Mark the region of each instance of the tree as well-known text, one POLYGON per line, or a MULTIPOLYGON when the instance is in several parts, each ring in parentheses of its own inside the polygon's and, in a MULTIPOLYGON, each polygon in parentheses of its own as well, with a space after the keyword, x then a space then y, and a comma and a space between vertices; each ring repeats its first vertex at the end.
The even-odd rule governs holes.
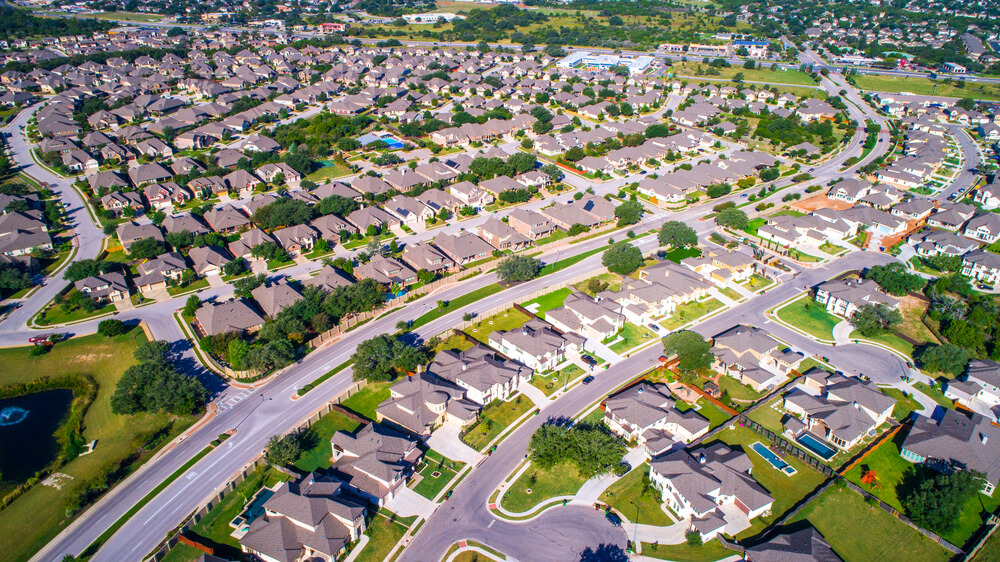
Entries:
POLYGON ((889 307, 880 303, 866 304, 854 312, 851 317, 851 323, 866 337, 874 337, 892 329, 902 322, 903 318, 901 312, 894 308, 889 307))
MULTIPOLYGON (((141 362, 128 368, 119 380, 111 399, 112 411, 117 414, 131 415, 141 412, 164 412, 176 415, 189 415, 201 410, 207 396, 207 391, 198 379, 176 372, 171 364, 165 360, 155 359, 151 361, 141 362)), ((154 345, 142 353, 143 358, 150 356, 154 345)), ((141 355, 137 348, 137 358, 141 355)))
POLYGON ((301 454, 300 439, 298 434, 289 434, 284 436, 272 435, 269 439, 266 446, 265 460, 269 466, 283 467, 292 464, 298 459, 301 454))
POLYGON ((615 208, 614 214, 618 219, 616 226, 621 227, 640 223, 644 208, 641 203, 637 201, 626 201, 615 208))
POLYGON ((425 363, 428 359, 425 349, 410 346, 396 336, 383 334, 360 343, 352 356, 354 379, 372 382, 388 381, 394 379, 399 373, 404 372, 414 371, 418 365, 425 363))
POLYGON ((908 272, 903 263, 893 262, 883 266, 874 266, 865 271, 865 278, 875 281, 884 292, 896 296, 903 296, 910 292, 917 291, 923 288, 926 282, 922 277, 908 272))
POLYGON ((98 325, 98 334, 108 337, 112 337, 126 333, 128 329, 124 322, 116 319, 107 319, 101 321, 98 325))
POLYGON ((153 238, 145 238, 132 242, 128 250, 129 256, 137 260, 154 258, 164 253, 166 250, 164 243, 153 238))
MULTIPOLYGON (((924 479, 901 495, 900 500, 907 516, 916 524, 939 533, 947 532, 953 528, 967 502, 977 494, 982 485, 983 475, 975 471, 956 469, 938 473, 927 473, 924 479)), ((911 467, 909 475, 916 478, 917 470, 911 467)))
POLYGON ((624 443, 599 425, 582 421, 570 427, 554 424, 544 424, 532 435, 528 448, 532 463, 541 468, 548 469, 561 464, 573 464, 585 478, 593 477, 612 472, 619 464, 626 451, 624 443))
POLYGON ((71 282, 75 282, 86 278, 96 276, 108 271, 110 264, 94 259, 81 259, 70 264, 67 268, 64 275, 67 280, 71 282))
POLYGON ((641 251, 636 247, 626 242, 620 242, 612 245, 609 249, 605 251, 602 257, 602 263, 610 271, 622 275, 627 275, 639 269, 644 263, 644 259, 641 251))
POLYGON ((321 200, 318 204, 319 213, 323 215, 335 214, 339 216, 343 217, 359 209, 361 204, 350 198, 337 195, 331 195, 321 200))
POLYGON ((521 174, 531 170, 536 166, 537 161, 537 157, 533 154, 522 152, 518 152, 508 157, 507 164, 512 167, 517 174, 521 174))
POLYGON ((775 167, 771 167, 765 169, 760 172, 760 179, 765 182, 772 181, 778 178, 780 174, 779 168, 775 167))
POLYGON ((564 156, 564 159, 570 162, 577 162, 581 160, 586 157, 586 154, 582 148, 574 146, 567 151, 564 156))
POLYGON ((193 317, 201 306, 202 303, 200 299, 196 294, 191 294, 188 298, 182 310, 182 315, 184 316, 193 317))
POLYGON ((950 343, 937 345, 928 345, 918 350, 914 354, 915 363, 922 369, 957 375, 963 374, 971 355, 966 349, 950 343))
POLYGON ((251 291, 262 285, 266 279, 266 274, 263 273, 233 280, 234 293, 238 296, 245 298, 249 298, 251 294, 251 291))
POLYGON ((250 270, 244 258, 236 258, 224 264, 222 269, 224 274, 228 276, 238 276, 250 270))
POLYGON ((668 221, 663 224, 658 234, 659 245, 674 248, 683 248, 697 245, 698 241, 698 236, 694 229, 680 221, 668 221))
POLYGON ((698 370, 710 368, 715 358, 711 350, 711 346, 705 338, 696 332, 685 330, 669 334, 662 339, 665 356, 677 355, 679 361, 678 366, 682 371, 691 372, 698 370))
POLYGON ((514 255, 501 260, 497 266, 497 274, 502 281, 509 282, 519 282, 528 281, 536 277, 542 268, 542 262, 536 258, 520 255, 514 255))
POLYGON ((724 196, 729 194, 732 190, 731 185, 724 183, 719 184, 715 184, 709 185, 706 189, 706 193, 707 197, 712 198, 716 198, 724 196))
POLYGON ((744 228, 749 224, 749 220, 745 212, 735 207, 731 207, 723 210, 716 215, 715 220, 717 225, 729 228, 735 230, 740 230, 744 228))
POLYGON ((140 363, 147 363, 166 362, 168 357, 169 349, 169 343, 163 340, 154 340, 140 343, 134 352, 135 359, 140 363))

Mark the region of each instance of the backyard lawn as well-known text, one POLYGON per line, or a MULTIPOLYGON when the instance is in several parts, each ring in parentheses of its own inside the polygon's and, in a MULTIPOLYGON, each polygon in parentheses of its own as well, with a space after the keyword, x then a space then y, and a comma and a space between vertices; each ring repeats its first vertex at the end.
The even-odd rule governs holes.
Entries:
POLYGON ((555 371, 546 376, 536 373, 532 376, 531 384, 549 396, 564 385, 569 385, 576 378, 584 372, 583 369, 575 364, 572 364, 559 371, 555 371))
POLYGON ((330 161, 325 161, 320 163, 324 166, 307 175, 304 179, 310 180, 317 183, 322 183, 328 180, 352 174, 350 169, 341 164, 330 161))
MULTIPOLYGON (((102 475, 107 466, 120 462, 135 454, 138 445, 156 435, 161 435, 156 446, 149 447, 127 468, 134 470, 158 449, 194 421, 196 417, 176 417, 164 414, 142 414, 127 416, 112 413, 110 400, 117 382, 125 370, 135 362, 133 355, 137 345, 147 339, 141 329, 134 329, 125 335, 109 338, 97 335, 82 336, 56 344, 48 354, 38 357, 29 356, 31 346, 0 349, 0 386, 18 385, 31 382, 43 374, 53 378, 66 375, 89 375, 97 384, 97 394, 83 418, 83 439, 88 442, 96 440, 98 444, 93 453, 77 457, 60 468, 59 472, 72 477, 72 483, 92 481, 102 475)), ((5 558, 12 560, 26 560, 70 522, 63 508, 74 486, 65 484, 60 488, 38 484, 32 487, 4 508, 0 517, 0 552, 6 552, 5 558)))
POLYGON ((698 413, 708 419, 712 428, 719 426, 727 422, 732 416, 702 396, 696 403, 698 413))
POLYGON ((644 344, 658 337, 653 331, 646 327, 642 327, 626 322, 614 339, 621 338, 621 340, 611 345, 610 349, 617 354, 621 354, 627 351, 644 344))
POLYGON ((517 309, 511 308, 506 311, 493 316, 480 320, 473 325, 465 329, 465 333, 484 344, 488 344, 488 339, 490 334, 495 331, 509 331, 519 328, 532 318, 517 309))
POLYGON ((717 383, 721 392, 728 393, 729 397, 735 400, 751 402, 755 401, 762 397, 762 394, 754 390, 747 385, 741 384, 736 378, 722 374, 718 379, 717 383))
POLYGON ((790 523, 801 520, 808 520, 824 537, 838 555, 845 560, 905 560, 909 562, 936 561, 944 562, 950 558, 950 553, 936 543, 884 511, 866 503, 859 494, 847 489, 833 487, 819 496, 791 519, 790 523))
POLYGON ((390 382, 378 382, 371 383, 357 391, 349 397, 341 402, 342 406, 370 420, 376 420, 375 410, 380 403, 389 398, 390 394, 390 382))
POLYGON ((633 523, 658 526, 667 526, 675 522, 661 507, 660 493, 650 482, 648 477, 649 466, 646 462, 635 468, 608 488, 602 495, 600 499, 623 514, 633 523))
POLYGON ((534 313, 538 316, 544 318, 544 312, 557 308, 563 305, 565 299, 573 292, 568 288, 562 288, 521 304, 524 308, 534 313))
POLYGON ((692 257, 700 257, 702 253, 701 250, 695 247, 690 247, 686 248, 678 248, 665 251, 664 258, 679 264, 684 259, 692 257))
POLYGON ((710 313, 723 307, 722 302, 714 298, 710 298, 702 301, 694 301, 678 306, 670 317, 660 323, 667 330, 672 331, 689 322, 701 318, 710 313))
POLYGON ((692 546, 685 543, 673 545, 663 545, 643 542, 641 546, 642 550, 641 554, 646 557, 677 562, 710 562, 734 556, 734 551, 727 549, 717 540, 712 540, 700 546, 692 546))
POLYGON ((892 417, 899 421, 904 421, 909 418, 912 412, 921 409, 921 404, 910 395, 904 396, 901 390, 893 388, 884 388, 880 390, 885 394, 895 399, 896 403, 893 409, 892 417))
POLYGON ((429 450, 425 453, 424 466, 419 472, 421 479, 414 488, 415 492, 429 499, 434 499, 455 477, 460 470, 464 467, 465 463, 454 461, 445 457, 433 450, 429 450))
POLYGON ((809 294, 804 294, 803 296, 783 306, 774 312, 781 321, 796 327, 817 338, 829 341, 833 339, 833 328, 842 320, 836 316, 827 312, 823 306, 814 302, 809 294))
POLYGON ((435 355, 439 352, 445 350, 465 351, 473 347, 473 343, 462 335, 453 334, 447 338, 439 340, 441 341, 432 349, 435 355))
POLYGON ((533 401, 521 394, 512 400, 488 405, 480 412, 480 419, 468 429, 462 438, 463 442, 477 450, 482 450, 516 420, 534 407, 533 401))
POLYGON ((739 534, 738 538, 753 536, 779 517, 790 508, 824 482, 826 478, 789 454, 782 459, 798 471, 790 476, 776 469, 758 454, 749 448, 754 443, 760 441, 766 444, 766 440, 746 427, 737 427, 732 430, 726 429, 719 433, 713 441, 720 440, 735 448, 740 449, 747 454, 753 465, 752 477, 767 490, 774 500, 771 514, 753 520, 751 527, 739 534))
POLYGON ((368 528, 364 533, 369 536, 369 541, 355 558, 355 562, 382 562, 388 559, 388 554, 404 535, 415 518, 400 518, 382 508, 368 524, 368 528))
POLYGON ((575 494, 586 480, 572 463, 557 464, 548 470, 532 465, 509 486, 501 500, 501 505, 506 509, 515 513, 523 513, 551 498, 559 496, 575 494))
POLYGON ((323 416, 313 424, 307 433, 307 439, 312 446, 303 451, 301 457, 293 464, 297 469, 306 473, 322 468, 327 468, 331 465, 332 449, 330 442, 333 435, 340 430, 352 433, 359 428, 360 424, 338 411, 334 410, 323 416))

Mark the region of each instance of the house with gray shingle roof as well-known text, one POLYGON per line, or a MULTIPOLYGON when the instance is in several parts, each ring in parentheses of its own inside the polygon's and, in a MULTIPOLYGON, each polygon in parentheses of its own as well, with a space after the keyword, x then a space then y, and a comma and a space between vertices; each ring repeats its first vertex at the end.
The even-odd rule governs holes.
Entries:
POLYGON ((707 433, 710 427, 709 421, 693 409, 687 408, 683 412, 676 408, 677 400, 664 383, 654 383, 643 380, 610 396, 603 401, 604 419, 605 423, 611 431, 629 441, 635 440, 637 444, 645 449, 648 456, 652 457, 662 453, 669 449, 676 443, 687 443, 707 433))
POLYGON ((244 298, 237 298, 228 301, 220 302, 207 302, 197 311, 195 316, 197 325, 205 335, 216 335, 228 332, 253 332, 259 329, 264 323, 264 319, 244 298))
POLYGON ((331 469, 334 475, 346 484, 351 491, 365 498, 370 502, 381 507, 395 496, 397 490, 405 485, 423 454, 416 441, 381 424, 371 422, 352 434, 339 430, 331 439, 334 463, 331 469))
POLYGON ((938 419, 919 416, 900 446, 901 456, 908 461, 944 471, 956 469, 977 471, 985 475, 981 492, 991 497, 1000 480, 1000 449, 997 445, 1000 440, 1000 428, 983 415, 945 408, 944 414, 938 419))

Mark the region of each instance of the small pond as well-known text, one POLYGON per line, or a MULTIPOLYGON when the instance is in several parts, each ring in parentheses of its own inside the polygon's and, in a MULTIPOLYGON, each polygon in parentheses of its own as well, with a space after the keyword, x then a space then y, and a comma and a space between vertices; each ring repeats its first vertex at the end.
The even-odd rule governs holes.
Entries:
POLYGON ((60 447, 55 437, 55 433, 68 413, 73 397, 72 391, 65 389, 56 389, 8 399, 0 399, 0 473, 5 481, 19 482, 28 479, 55 459, 60 447))

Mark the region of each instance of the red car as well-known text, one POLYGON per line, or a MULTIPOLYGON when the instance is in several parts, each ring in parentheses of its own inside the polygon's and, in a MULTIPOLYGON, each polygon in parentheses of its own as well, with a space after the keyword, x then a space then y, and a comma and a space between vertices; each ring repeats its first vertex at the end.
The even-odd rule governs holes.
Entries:
POLYGON ((28 340, 30 344, 31 343, 38 343, 48 341, 51 335, 52 334, 47 334, 43 335, 40 335, 32 337, 28 340))

